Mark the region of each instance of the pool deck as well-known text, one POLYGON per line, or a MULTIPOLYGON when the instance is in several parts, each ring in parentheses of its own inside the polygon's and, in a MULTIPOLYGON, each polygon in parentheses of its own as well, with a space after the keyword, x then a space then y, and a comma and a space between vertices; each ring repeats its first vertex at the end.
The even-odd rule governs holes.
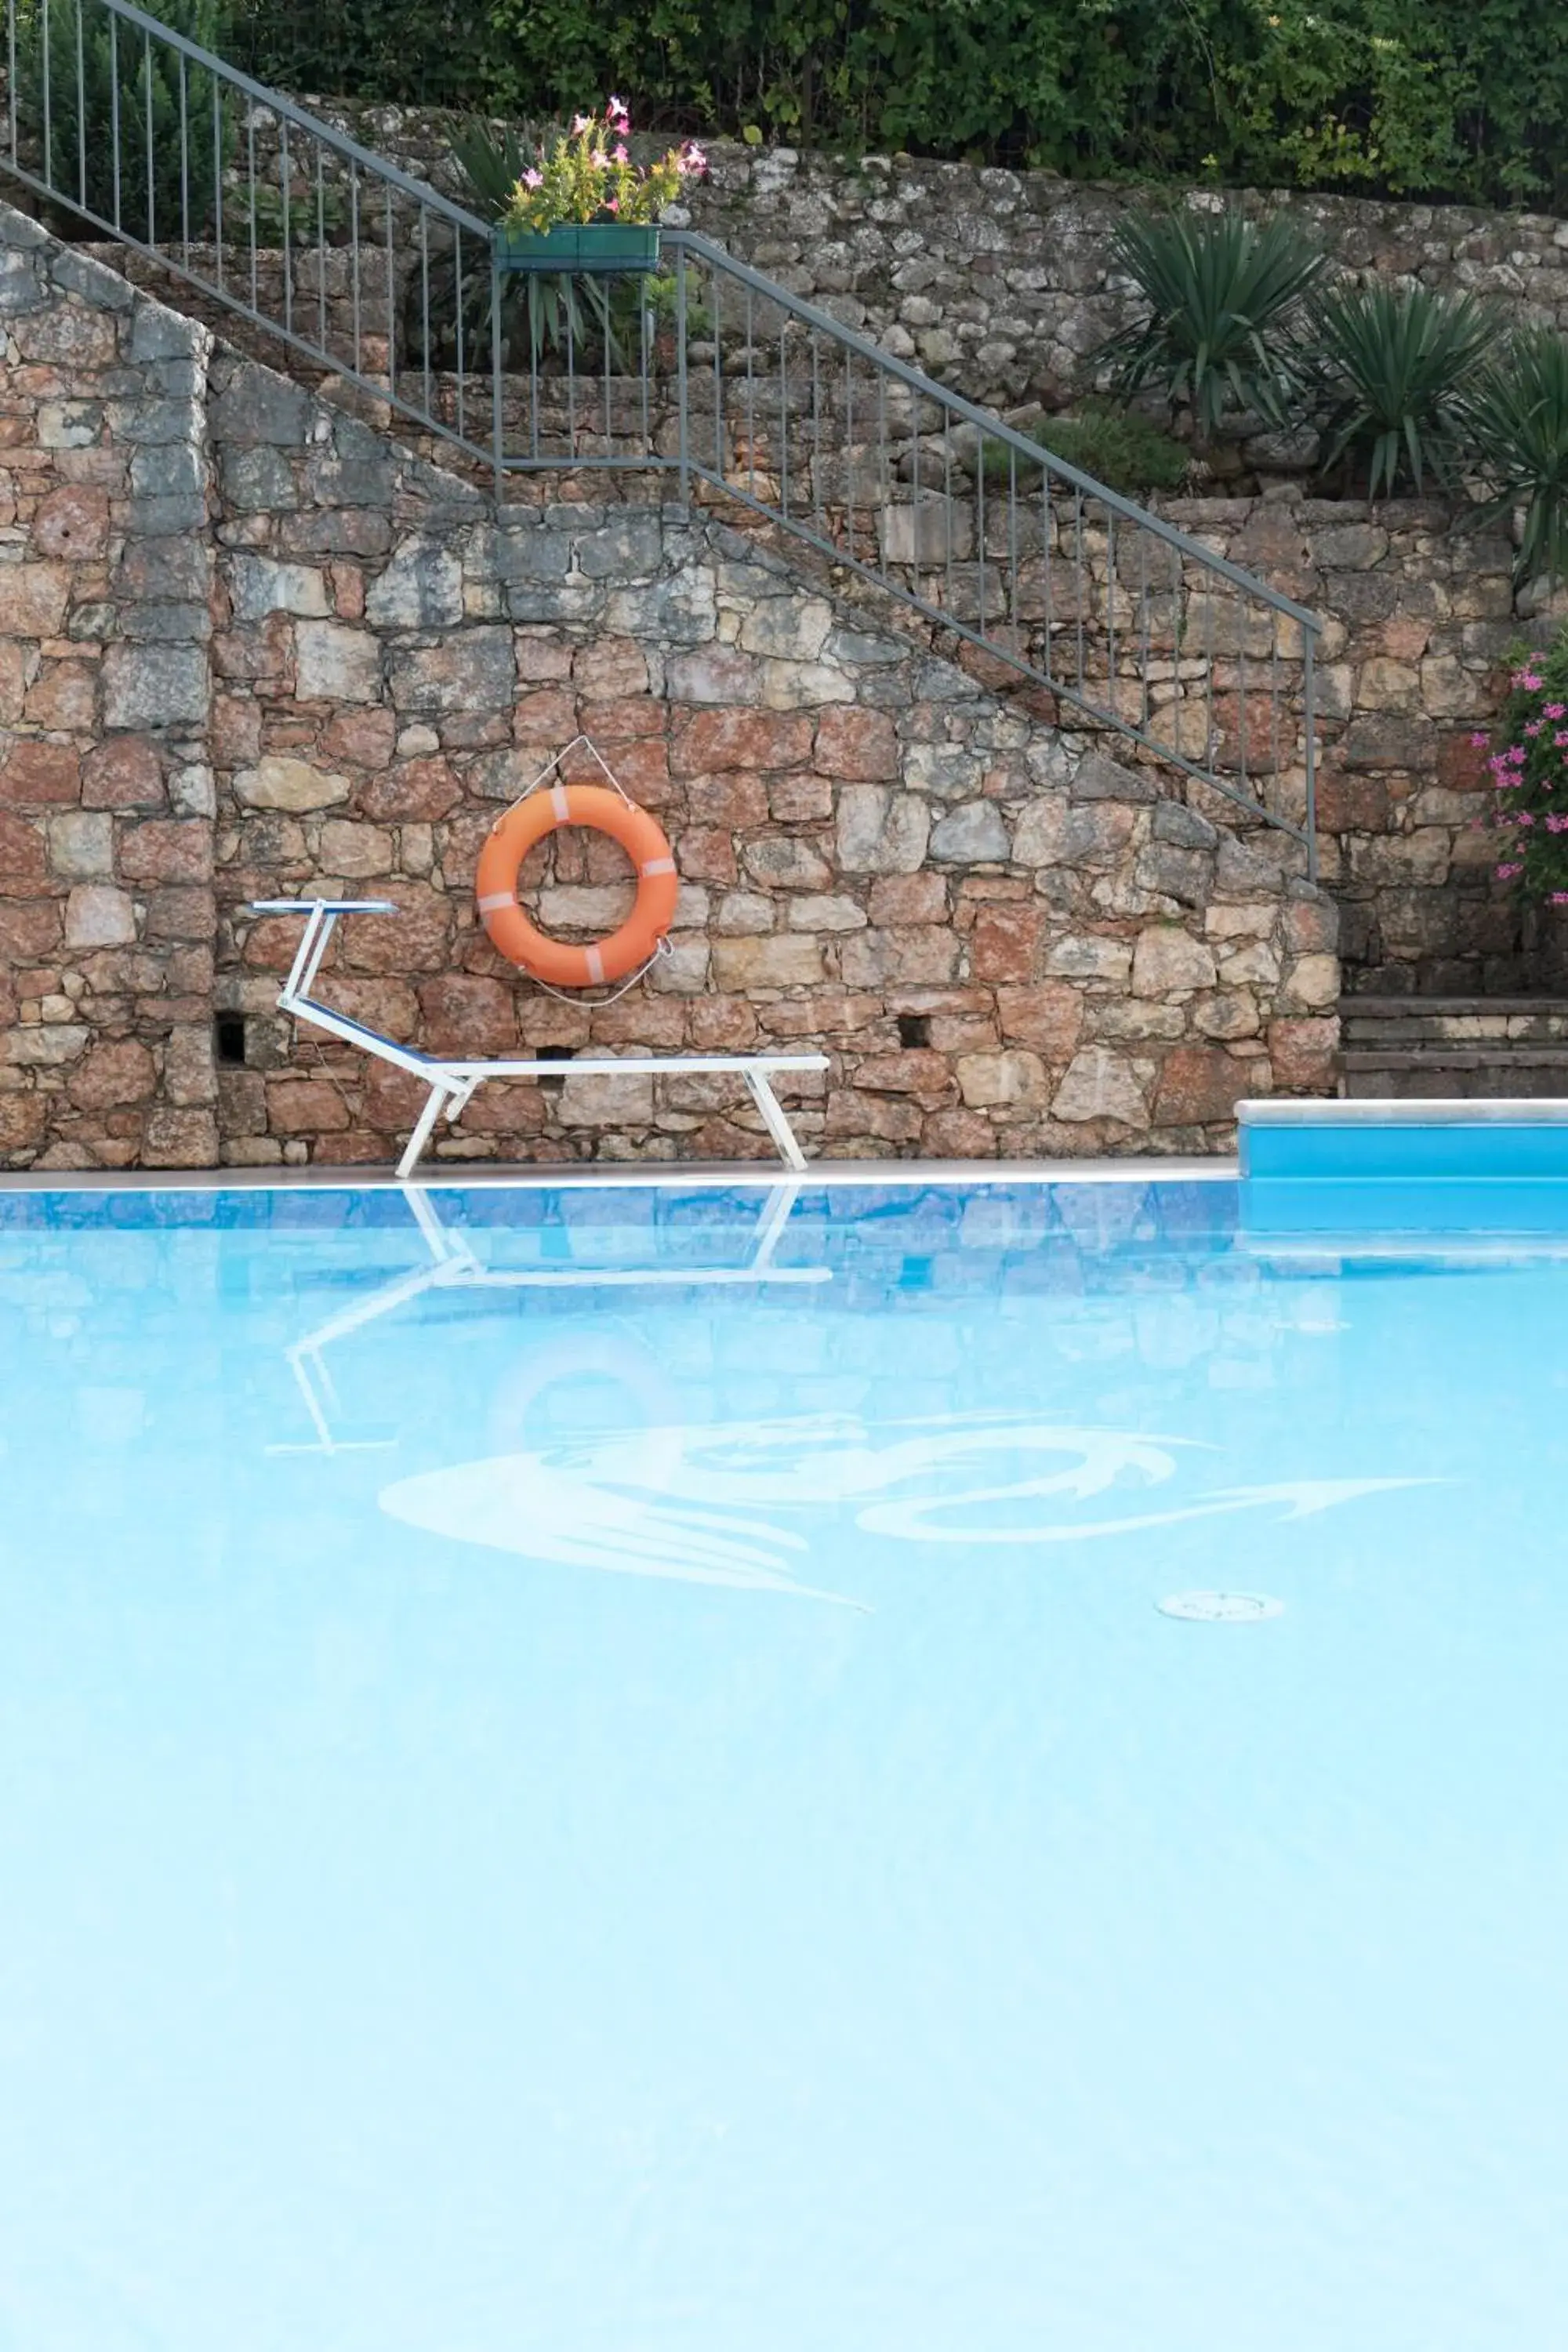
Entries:
MULTIPOLYGON (((1237 1181, 1236 1157, 1152 1157, 1048 1160, 888 1160, 815 1161, 800 1174, 766 1161, 728 1160, 693 1162, 532 1163, 467 1162, 423 1167, 413 1182, 419 1188, 470 1189, 480 1186, 646 1188, 778 1187, 945 1185, 952 1186, 1237 1181)), ((111 1192, 273 1189, 296 1186, 358 1190, 401 1187, 393 1166, 384 1164, 193 1170, 32 1171, 0 1173, 0 1192, 111 1192)))

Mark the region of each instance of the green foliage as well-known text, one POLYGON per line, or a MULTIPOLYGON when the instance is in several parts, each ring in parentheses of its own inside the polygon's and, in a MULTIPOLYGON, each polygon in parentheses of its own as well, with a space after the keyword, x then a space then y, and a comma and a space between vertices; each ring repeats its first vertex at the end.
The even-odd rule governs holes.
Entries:
MULTIPOLYGON (((217 172, 233 148, 226 97, 217 106, 219 131, 215 157, 213 79, 199 68, 187 66, 182 79, 178 52, 87 0, 53 0, 47 12, 37 0, 19 0, 16 28, 19 119, 37 133, 39 164, 68 210, 87 214, 138 240, 164 244, 206 234, 214 218, 217 172), (43 140, 47 87, 48 135, 47 158, 43 140)), ((216 0, 160 0, 160 21, 211 50, 221 44, 224 28, 216 0)))
POLYGON ((832 146, 1038 163, 1078 176, 1153 175, 1258 186, 1289 184, 1502 204, 1568 201, 1568 12, 1538 0, 651 0, 633 10, 616 0, 240 0, 239 59, 264 79, 294 88, 567 117, 616 89, 643 122, 832 146))
MULTIPOLYGON (((1140 499, 1155 491, 1173 492, 1184 485, 1190 467, 1190 453, 1166 433, 1139 414, 1103 404, 1086 404, 1076 416, 1055 416, 1029 429, 1029 438, 1093 479, 1128 498, 1140 499)), ((985 452, 986 478, 1002 484, 1008 481, 1014 470, 1011 453, 1005 448, 988 444, 985 452)))
POLYGON ((1488 766, 1495 793, 1490 823, 1502 837, 1497 877, 1515 884, 1519 897, 1528 903, 1568 904, 1568 633, 1561 632, 1544 654, 1530 655, 1517 649, 1509 696, 1489 735, 1477 735, 1475 743, 1489 751, 1488 766))
POLYGON ((1111 242, 1115 264, 1136 281, 1149 314, 1100 348, 1094 359, 1108 365, 1111 383, 1125 396, 1155 388, 1174 408, 1190 405, 1200 442, 1209 440, 1226 411, 1253 412, 1277 422, 1298 381, 1290 331, 1302 302, 1323 267, 1323 256, 1284 220, 1257 226, 1230 211, 1216 215, 1135 215, 1120 224, 1111 242))
POLYGON ((1466 451, 1466 404, 1497 331, 1487 309, 1471 299, 1376 281, 1363 288, 1342 287, 1324 294, 1313 304, 1310 329, 1323 433, 1322 465, 1331 468, 1342 457, 1365 466, 1369 499, 1407 485, 1419 494, 1429 473, 1446 488, 1454 485, 1466 451))
POLYGON ((1522 508, 1523 522, 1515 570, 1516 584, 1544 574, 1554 582, 1568 576, 1568 340, 1545 328, 1521 331, 1506 346, 1500 360, 1482 371, 1465 405, 1468 436, 1495 493, 1474 514, 1478 525, 1507 520, 1522 508))
MULTIPOLYGON (((643 326, 638 312, 646 299, 637 278, 605 278, 531 272, 504 278, 500 291, 500 342, 510 362, 538 364, 552 354, 570 352, 577 368, 601 361, 607 350, 613 366, 622 365, 627 350, 637 351, 643 326)), ((501 130, 473 117, 454 138, 449 152, 459 179, 461 200, 482 219, 497 222, 507 214, 521 176, 533 163, 534 149, 509 127, 501 130)), ((490 282, 488 270, 475 271, 471 260, 461 287, 464 352, 488 355, 490 348, 490 282)), ((458 288, 454 271, 442 268, 432 288, 432 333, 446 364, 455 352, 458 288)))

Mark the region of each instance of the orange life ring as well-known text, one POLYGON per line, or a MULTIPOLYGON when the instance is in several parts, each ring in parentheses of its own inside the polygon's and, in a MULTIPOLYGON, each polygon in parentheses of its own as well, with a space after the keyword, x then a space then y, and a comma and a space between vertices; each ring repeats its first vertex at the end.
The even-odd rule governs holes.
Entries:
POLYGON ((500 953, 536 979, 563 987, 586 987, 622 978, 649 961, 673 921, 679 887, 675 863, 667 839, 653 817, 605 788, 556 783, 548 791, 540 790, 506 812, 494 825, 480 854, 476 878, 477 902, 487 933, 500 953), (610 936, 588 947, 556 941, 542 934, 522 911, 517 898, 518 871, 530 848, 558 826, 586 824, 617 841, 632 858, 637 876, 637 898, 628 919, 610 936))

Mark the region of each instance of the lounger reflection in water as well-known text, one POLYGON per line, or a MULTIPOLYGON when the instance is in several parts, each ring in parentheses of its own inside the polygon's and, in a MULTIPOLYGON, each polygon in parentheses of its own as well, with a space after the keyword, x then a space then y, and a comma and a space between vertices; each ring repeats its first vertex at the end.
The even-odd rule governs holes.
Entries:
MULTIPOLYGON (((806 1539, 765 1519, 658 1496, 671 1433, 659 1425, 667 1402, 660 1396, 647 1399, 647 1427, 616 1434, 629 1485, 585 1475, 580 1444, 499 1456, 485 1464, 423 1474, 386 1487, 378 1499, 386 1515, 438 1535, 574 1567, 858 1604, 800 1583, 792 1570, 806 1539)), ((394 1446, 398 1434, 350 1435, 326 1354, 333 1345, 431 1292, 773 1284, 818 1286, 833 1279, 827 1265, 779 1265, 775 1256, 801 1186, 783 1181, 763 1192, 747 1256, 738 1265, 706 1266, 558 1265, 509 1268, 486 1265, 464 1230, 442 1216, 438 1195, 414 1184, 403 1192, 428 1250, 428 1262, 390 1279, 368 1297, 344 1308, 288 1349, 288 1360, 316 1437, 309 1444, 273 1446, 272 1453, 343 1453, 394 1446)), ((532 1392, 573 1373, 601 1369, 599 1353, 574 1334, 540 1366, 541 1349, 531 1349, 521 1369, 538 1373, 532 1392)), ((616 1357, 615 1377, 637 1386, 636 1369, 616 1357)))

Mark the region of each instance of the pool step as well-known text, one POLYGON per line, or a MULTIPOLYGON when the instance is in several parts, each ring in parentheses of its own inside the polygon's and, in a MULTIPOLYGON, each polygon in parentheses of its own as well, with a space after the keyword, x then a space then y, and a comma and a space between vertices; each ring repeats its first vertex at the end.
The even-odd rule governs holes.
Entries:
POLYGON ((1559 998, 1367 997, 1341 999, 1343 1092, 1351 1098, 1568 1098, 1568 1000, 1559 998))

